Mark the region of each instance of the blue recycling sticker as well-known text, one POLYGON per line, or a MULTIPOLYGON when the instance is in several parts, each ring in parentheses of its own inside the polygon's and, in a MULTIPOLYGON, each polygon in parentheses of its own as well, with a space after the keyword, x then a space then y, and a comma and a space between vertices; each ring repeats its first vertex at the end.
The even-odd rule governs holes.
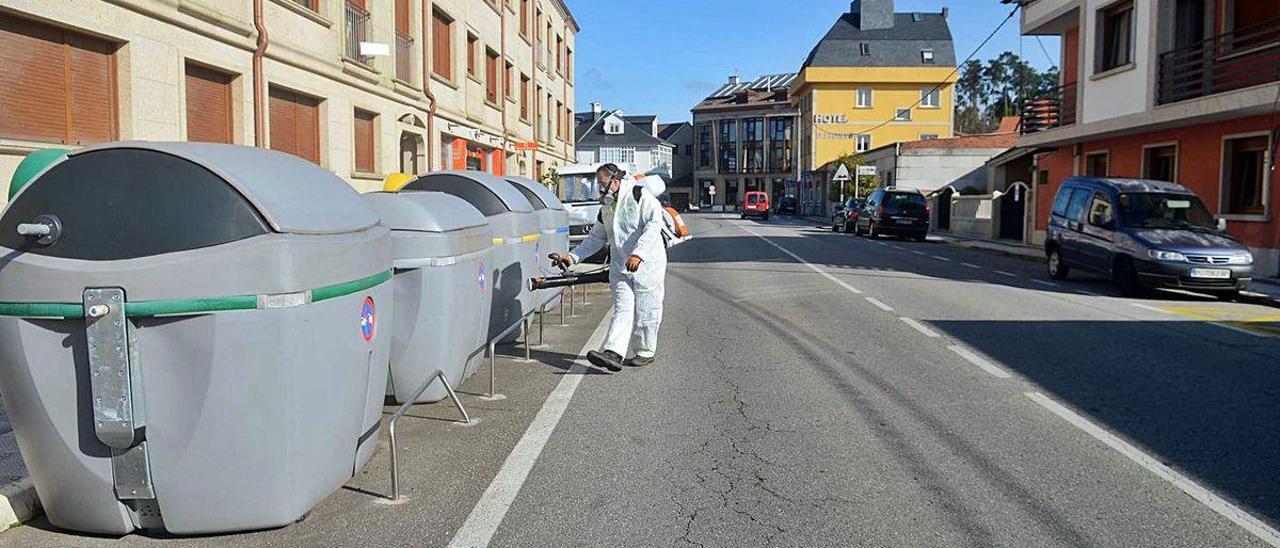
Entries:
POLYGON ((486 281, 486 268, 485 264, 482 260, 479 264, 478 274, 477 275, 478 281, 478 285, 481 292, 485 291, 486 281))
POLYGON ((361 333, 366 343, 371 343, 376 333, 376 309, 374 301, 372 297, 367 297, 362 304, 360 315, 361 319, 361 333))

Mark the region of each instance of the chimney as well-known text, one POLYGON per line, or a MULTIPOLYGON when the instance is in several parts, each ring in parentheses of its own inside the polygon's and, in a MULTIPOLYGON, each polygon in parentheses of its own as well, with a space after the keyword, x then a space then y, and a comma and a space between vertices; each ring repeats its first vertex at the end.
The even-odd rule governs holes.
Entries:
POLYGON ((894 29, 894 0, 853 0, 851 4, 851 13, 859 16, 859 28, 863 30, 894 29))
POLYGON ((735 85, 739 84, 740 80, 739 76, 735 75, 729 76, 728 83, 728 84, 735 85))
POLYGON ((598 102, 592 102, 590 103, 593 120, 598 120, 601 116, 603 111, 602 107, 602 103, 598 102))
POLYGON ((944 20, 948 19, 949 17, 949 7, 945 6, 943 6, 941 10, 941 15, 944 20))

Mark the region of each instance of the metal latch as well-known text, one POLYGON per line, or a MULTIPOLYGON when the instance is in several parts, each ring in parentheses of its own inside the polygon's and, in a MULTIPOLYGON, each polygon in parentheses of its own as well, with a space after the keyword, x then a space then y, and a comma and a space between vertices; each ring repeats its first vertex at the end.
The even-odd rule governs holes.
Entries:
POLYGON ((146 442, 140 439, 145 415, 142 398, 141 370, 137 367, 138 356, 133 331, 125 315, 125 292, 119 288, 87 288, 83 294, 83 304, 95 435, 101 442, 111 448, 115 487, 119 499, 143 499, 154 498, 149 469, 146 442))

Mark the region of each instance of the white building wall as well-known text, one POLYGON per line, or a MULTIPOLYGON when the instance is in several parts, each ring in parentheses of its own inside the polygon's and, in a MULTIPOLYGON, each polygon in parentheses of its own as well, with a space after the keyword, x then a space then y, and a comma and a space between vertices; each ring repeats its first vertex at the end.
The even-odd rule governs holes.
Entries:
POLYGON ((1151 24, 1155 15, 1155 2, 1151 0, 1134 0, 1133 64, 1103 73, 1094 73, 1095 61, 1098 55, 1098 29, 1100 25, 1100 14, 1098 10, 1112 4, 1115 0, 1088 0, 1083 13, 1080 33, 1083 49, 1081 57, 1082 77, 1081 122, 1088 123, 1141 112, 1147 109, 1154 84, 1150 64, 1154 58, 1151 24))
POLYGON ((921 150, 905 150, 898 159, 895 180, 896 187, 904 189, 915 189, 927 193, 938 190, 949 185, 958 190, 970 186, 985 192, 987 185, 987 175, 984 165, 987 160, 1008 149, 925 149, 921 150))

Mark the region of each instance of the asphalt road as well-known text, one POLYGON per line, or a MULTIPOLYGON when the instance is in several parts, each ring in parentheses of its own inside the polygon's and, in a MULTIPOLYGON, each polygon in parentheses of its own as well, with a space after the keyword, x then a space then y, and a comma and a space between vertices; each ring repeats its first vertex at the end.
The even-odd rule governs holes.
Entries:
POLYGON ((1280 542, 1280 339, 1273 334, 1278 310, 1170 292, 1129 300, 1098 278, 1049 281, 1038 263, 940 244, 858 238, 795 221, 754 222, 716 214, 690 215, 694 239, 672 249, 659 361, 652 366, 610 375, 586 367, 576 356, 599 340, 609 298, 598 290, 569 328, 548 328, 548 346, 535 352, 536 363, 501 362, 502 401, 478 401, 488 377, 466 383, 464 401, 480 421, 468 427, 449 423, 450 405, 425 406, 402 426, 407 503, 386 505, 386 443, 365 471, 301 522, 281 530, 195 539, 91 538, 62 534, 39 522, 0 535, 3 545, 396 546, 478 545, 509 546, 1263 546, 1280 542))

